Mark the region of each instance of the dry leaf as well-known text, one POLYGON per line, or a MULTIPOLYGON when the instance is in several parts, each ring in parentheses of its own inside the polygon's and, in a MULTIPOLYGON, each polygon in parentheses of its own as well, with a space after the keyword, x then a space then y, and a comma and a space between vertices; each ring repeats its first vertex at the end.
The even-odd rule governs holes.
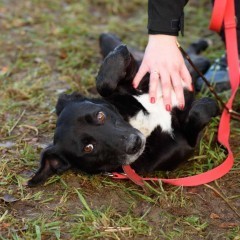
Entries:
POLYGON ((219 225, 221 226, 219 227, 224 228, 233 228, 239 226, 239 224, 238 223, 234 223, 228 222, 230 223, 226 222, 219 225))
POLYGON ((214 213, 211 213, 210 216, 211 219, 220 219, 220 216, 214 213))
POLYGON ((63 51, 59 53, 61 54, 59 55, 60 59, 66 59, 68 56, 66 52, 63 51))
POLYGON ((2 67, 0 71, 0 75, 4 75, 8 72, 9 68, 7 66, 3 66, 5 67, 2 67))

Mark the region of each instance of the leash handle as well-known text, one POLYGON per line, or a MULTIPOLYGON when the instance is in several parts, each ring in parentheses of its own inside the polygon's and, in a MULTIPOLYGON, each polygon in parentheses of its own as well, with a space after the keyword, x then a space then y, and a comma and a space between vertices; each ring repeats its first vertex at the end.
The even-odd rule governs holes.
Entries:
MULTIPOLYGON (((220 30, 224 21, 226 41, 227 57, 229 69, 229 74, 232 92, 231 96, 228 101, 224 109, 220 120, 218 134, 218 141, 227 148, 228 152, 228 156, 224 162, 215 168, 206 172, 193 176, 183 178, 173 179, 145 178, 143 178, 136 173, 129 165, 123 167, 125 174, 118 174, 120 179, 130 179, 138 185, 144 187, 144 181, 162 181, 173 185, 182 186, 196 186, 208 183, 220 178, 226 174, 230 171, 234 163, 234 157, 230 147, 229 141, 230 131, 230 114, 232 110, 232 104, 236 94, 239 85, 240 79, 239 64, 237 44, 236 25, 235 19, 235 15, 234 0, 215 0, 210 26, 211 30, 220 31, 220 30)), ((118 178, 117 176, 113 178, 118 178)))

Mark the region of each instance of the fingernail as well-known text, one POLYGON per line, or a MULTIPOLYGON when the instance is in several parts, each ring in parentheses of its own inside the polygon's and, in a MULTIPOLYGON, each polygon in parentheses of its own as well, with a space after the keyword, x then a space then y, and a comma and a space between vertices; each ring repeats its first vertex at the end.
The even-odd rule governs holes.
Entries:
POLYGON ((134 88, 137 88, 137 84, 135 83, 132 84, 134 88))
POLYGON ((180 104, 179 107, 180 110, 183 110, 184 108, 184 104, 180 104))
POLYGON ((155 98, 153 97, 151 97, 150 101, 153 105, 155 102, 155 98))
POLYGON ((189 88, 190 91, 193 91, 194 89, 192 83, 189 88))
POLYGON ((170 112, 171 111, 171 107, 168 103, 166 106, 166 110, 170 112))

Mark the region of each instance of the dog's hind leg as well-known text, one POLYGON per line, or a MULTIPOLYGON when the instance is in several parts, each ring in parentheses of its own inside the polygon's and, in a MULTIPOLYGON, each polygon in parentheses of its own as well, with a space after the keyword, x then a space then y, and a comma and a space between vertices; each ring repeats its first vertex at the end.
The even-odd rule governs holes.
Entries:
POLYGON ((212 117, 215 117, 219 115, 219 108, 216 101, 210 98, 206 97, 205 97, 194 102, 192 107, 189 112, 188 116, 185 123, 184 129, 185 135, 190 146, 194 147, 196 145, 198 138, 199 134, 210 121, 212 117))
POLYGON ((204 51, 208 48, 209 44, 208 41, 204 40, 205 39, 201 39, 197 41, 190 44, 187 49, 186 51, 189 55, 193 54, 197 55, 204 51))
MULTIPOLYGON (((211 64, 210 61, 210 60, 203 56, 199 55, 201 52, 205 50, 208 46, 208 42, 204 40, 199 40, 199 41, 192 43, 191 43, 186 51, 187 53, 190 57, 195 66, 199 69, 198 70, 204 74, 209 68, 211 64)), ((185 59, 185 63, 192 77, 192 78, 194 82, 199 76, 197 72, 193 69, 189 62, 185 59)))

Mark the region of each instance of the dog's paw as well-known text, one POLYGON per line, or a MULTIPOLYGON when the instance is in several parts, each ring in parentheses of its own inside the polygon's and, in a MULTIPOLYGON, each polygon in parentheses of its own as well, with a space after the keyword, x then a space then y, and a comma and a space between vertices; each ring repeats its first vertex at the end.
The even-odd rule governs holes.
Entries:
POLYGON ((192 108, 190 109, 189 116, 190 119, 195 119, 195 120, 200 126, 204 126, 209 123, 210 119, 217 116, 220 114, 220 110, 218 105, 216 101, 215 100, 211 98, 205 97, 194 102, 192 108))
POLYGON ((96 79, 96 86, 98 91, 101 96, 106 97, 111 95, 116 89, 120 81, 125 79, 127 75, 127 69, 131 61, 131 57, 130 53, 127 48, 126 45, 120 45, 113 50, 115 51, 110 52, 106 58, 104 60, 101 66, 96 79))
POLYGON ((109 33, 102 33, 99 38, 99 42, 101 53, 103 57, 104 58, 119 45, 121 45, 121 41, 116 35, 109 33))

